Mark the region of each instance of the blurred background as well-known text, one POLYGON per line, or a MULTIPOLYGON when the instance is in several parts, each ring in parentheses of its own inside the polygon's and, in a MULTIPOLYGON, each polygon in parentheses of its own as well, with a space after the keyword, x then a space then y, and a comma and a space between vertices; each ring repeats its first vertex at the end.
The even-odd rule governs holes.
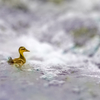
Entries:
MULTIPOLYGON (((0 38, 1 42, 3 41, 10 42, 16 39, 21 36, 27 36, 34 37, 37 41, 41 42, 45 42, 50 44, 56 48, 61 49, 63 49, 64 54, 65 53, 70 50, 73 52, 77 52, 86 53, 86 55, 93 55, 96 50, 98 49, 99 45, 99 36, 100 16, 99 12, 100 10, 99 3, 100 5, 99 0, 0 0, 0 28, 1 26, 0 38), (91 42, 92 39, 92 44, 91 42)), ((20 42, 18 46, 13 47, 16 49, 21 45, 26 45, 26 43, 24 44, 20 42)), ((11 44, 8 45, 7 48, 11 49, 11 44)), ((27 45, 30 39, 28 37, 27 40, 27 45)), ((28 48, 30 44, 31 48, 32 46, 33 45, 29 43, 28 48)))
POLYGON ((0 100, 59 100, 100 100, 100 47, 100 0, 0 0, 0 100), (18 49, 21 46, 23 46, 30 50, 30 53, 25 53, 25 55, 27 62, 25 66, 31 69, 30 71, 18 71, 16 67, 12 67, 7 63, 8 57, 15 58, 19 56, 18 49))

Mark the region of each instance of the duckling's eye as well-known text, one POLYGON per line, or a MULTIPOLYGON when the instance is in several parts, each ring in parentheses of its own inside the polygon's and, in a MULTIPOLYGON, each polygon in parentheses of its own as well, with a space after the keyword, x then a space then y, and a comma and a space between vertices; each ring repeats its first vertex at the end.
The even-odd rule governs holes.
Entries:
POLYGON ((25 50, 23 47, 21 50, 25 50))

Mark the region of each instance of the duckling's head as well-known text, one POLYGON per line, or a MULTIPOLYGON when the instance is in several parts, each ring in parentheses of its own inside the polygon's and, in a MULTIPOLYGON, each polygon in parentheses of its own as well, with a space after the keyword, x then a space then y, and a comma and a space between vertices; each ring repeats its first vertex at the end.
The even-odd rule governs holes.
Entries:
POLYGON ((25 48, 26 47, 21 46, 19 49, 19 53, 27 52, 31 52, 25 48))

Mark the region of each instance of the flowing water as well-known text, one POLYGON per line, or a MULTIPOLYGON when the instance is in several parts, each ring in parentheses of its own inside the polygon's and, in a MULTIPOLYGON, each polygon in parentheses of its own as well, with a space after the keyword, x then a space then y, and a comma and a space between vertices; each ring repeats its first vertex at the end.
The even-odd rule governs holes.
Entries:
POLYGON ((42 3, 38 1, 34 1, 34 9, 29 6, 28 9, 30 10, 22 10, 6 6, 1 6, 0 9, 0 100, 56 100, 54 99, 61 100, 99 100, 100 96, 99 94, 100 88, 100 52, 99 48, 100 42, 99 34, 100 18, 99 0, 83 0, 85 1, 79 0, 74 0, 76 1, 70 0, 72 1, 62 1, 65 2, 57 5, 50 3, 42 3), (15 58, 19 56, 18 49, 21 46, 25 46, 30 52, 24 54, 27 60, 26 64, 23 67, 23 72, 15 67, 10 65, 7 63, 8 57, 15 58), (84 33, 79 36, 80 31, 84 33), (81 45, 78 48, 77 45, 81 45), (84 34, 85 31, 85 36, 84 34))

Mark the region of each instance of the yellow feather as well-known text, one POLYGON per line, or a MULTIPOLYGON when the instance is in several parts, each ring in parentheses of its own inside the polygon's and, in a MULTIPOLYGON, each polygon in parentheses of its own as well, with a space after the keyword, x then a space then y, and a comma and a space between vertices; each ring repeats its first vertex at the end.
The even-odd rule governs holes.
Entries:
POLYGON ((19 58, 12 59, 10 56, 10 60, 9 58, 8 63, 14 65, 18 68, 21 68, 26 62, 26 60, 23 54, 25 52, 29 52, 29 50, 28 50, 24 47, 20 47, 19 50, 19 54, 20 54, 19 58))

